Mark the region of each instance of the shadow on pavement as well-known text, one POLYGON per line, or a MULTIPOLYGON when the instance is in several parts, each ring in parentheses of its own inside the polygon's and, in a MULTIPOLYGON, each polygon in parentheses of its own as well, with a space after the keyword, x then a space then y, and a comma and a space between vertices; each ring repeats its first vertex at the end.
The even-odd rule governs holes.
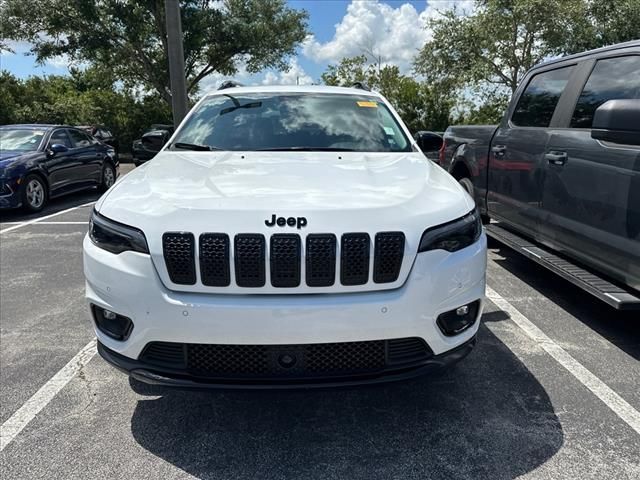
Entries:
POLYGON ((640 312, 618 311, 550 271, 503 245, 493 241, 489 247, 504 258, 494 260, 496 264, 510 272, 545 297, 556 304, 613 344, 634 358, 640 360, 640 312))
POLYGON ((412 381, 367 388, 311 391, 198 392, 162 390, 160 396, 139 401, 131 421, 132 433, 137 442, 151 453, 199 478, 406 478, 505 479, 520 476, 543 464, 559 450, 563 442, 563 432, 547 393, 525 366, 496 336, 482 325, 478 348, 457 366, 441 375, 412 381))
POLYGON ((74 207, 98 200, 102 194, 96 189, 91 189, 49 200, 49 202, 42 211, 35 213, 28 213, 21 209, 9 210, 0 210, 0 222, 21 222, 35 219, 49 215, 74 207))

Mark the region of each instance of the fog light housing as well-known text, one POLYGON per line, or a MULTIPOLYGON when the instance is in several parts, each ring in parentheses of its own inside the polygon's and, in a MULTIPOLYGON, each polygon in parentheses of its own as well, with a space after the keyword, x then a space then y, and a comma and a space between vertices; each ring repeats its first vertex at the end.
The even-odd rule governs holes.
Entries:
POLYGON ((444 335, 449 336, 453 336, 462 332, 474 324, 479 310, 480 302, 478 299, 477 301, 464 305, 439 315, 437 319, 437 324, 444 335))
POLYGON ((123 341, 129 337, 133 329, 133 322, 127 317, 118 314, 112 311, 95 305, 91 305, 92 312, 95 324, 100 331, 106 335, 116 340, 123 341))

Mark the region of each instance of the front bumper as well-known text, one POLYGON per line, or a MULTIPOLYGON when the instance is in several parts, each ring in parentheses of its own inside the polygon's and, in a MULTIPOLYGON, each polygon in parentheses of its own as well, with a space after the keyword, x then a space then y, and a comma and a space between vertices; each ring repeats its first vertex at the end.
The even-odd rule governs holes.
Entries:
POLYGON ((0 209, 9 209, 20 208, 22 201, 22 193, 15 179, 7 180, 0 180, 0 209))
POLYGON ((98 341, 98 351, 102 358, 116 368, 129 375, 136 380, 147 384, 190 389, 213 389, 217 388, 232 389, 281 389, 304 388, 329 388, 375 384, 406 380, 451 366, 466 357, 473 349, 476 343, 476 334, 473 337, 457 347, 442 354, 428 358, 416 364, 400 368, 389 368, 379 372, 371 373, 361 373, 339 376, 310 377, 306 379, 294 378, 286 378, 258 380, 242 378, 203 378, 186 372, 160 368, 156 365, 149 364, 142 361, 130 359, 107 348, 102 343, 98 341))
POLYGON ((96 330, 103 357, 138 379, 174 385, 189 386, 193 378, 170 375, 139 363, 143 351, 150 342, 169 342, 190 344, 269 345, 287 345, 370 341, 416 337, 424 340, 434 355, 423 365, 412 366, 411 372, 390 372, 354 381, 359 384, 393 379, 397 376, 412 376, 446 364, 447 353, 473 343, 478 327, 485 293, 486 239, 484 234, 476 244, 454 253, 437 251, 418 253, 404 286, 393 290, 338 294, 255 295, 187 293, 170 291, 162 284, 149 255, 126 251, 116 256, 98 248, 86 237, 84 243, 84 264, 86 279, 86 295, 88 302, 130 318, 135 325, 127 341, 115 340, 96 330), (481 299, 481 304, 475 324, 456 336, 445 336, 436 324, 437 315, 481 299))

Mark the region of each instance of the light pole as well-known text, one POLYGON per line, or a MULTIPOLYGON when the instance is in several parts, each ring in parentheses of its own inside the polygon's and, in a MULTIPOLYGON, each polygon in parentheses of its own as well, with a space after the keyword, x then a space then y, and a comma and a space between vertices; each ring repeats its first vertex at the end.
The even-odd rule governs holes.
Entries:
POLYGON ((178 125, 186 115, 188 110, 188 101, 184 65, 183 37, 182 32, 179 0, 165 0, 165 8, 167 35, 167 41, 170 81, 174 127, 178 125))

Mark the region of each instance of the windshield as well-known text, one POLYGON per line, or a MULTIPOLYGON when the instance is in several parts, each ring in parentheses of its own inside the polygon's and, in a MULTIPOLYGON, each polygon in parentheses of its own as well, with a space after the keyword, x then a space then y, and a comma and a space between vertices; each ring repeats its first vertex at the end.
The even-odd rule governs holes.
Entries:
POLYGON ((45 133, 43 130, 35 129, 27 129, 23 128, 19 129, 2 128, 0 131, 0 151, 21 151, 25 152, 32 151, 36 151, 45 133))
POLYGON ((229 94, 217 95, 205 100, 190 117, 178 133, 172 144, 171 149, 256 151, 261 150, 284 151, 288 150, 386 152, 398 152, 411 151, 411 145, 400 126, 384 103, 374 97, 338 94, 270 94, 229 94))

